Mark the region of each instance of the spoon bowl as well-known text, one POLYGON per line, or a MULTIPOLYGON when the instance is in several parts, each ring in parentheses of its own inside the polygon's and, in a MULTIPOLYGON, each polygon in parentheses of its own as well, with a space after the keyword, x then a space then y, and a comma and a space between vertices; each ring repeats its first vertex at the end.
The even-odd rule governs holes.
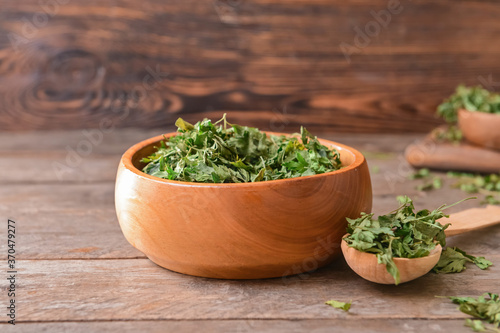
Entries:
MULTIPOLYGON (((394 278, 387 272, 386 265, 378 263, 376 255, 370 253, 358 251, 357 249, 348 246, 346 241, 342 239, 341 247, 346 261, 351 268, 360 276, 369 281, 381 284, 395 284, 394 278)), ((400 276, 400 283, 404 283, 420 277, 428 273, 438 262, 443 248, 438 244, 430 253, 428 256, 419 258, 393 258, 394 262, 399 270, 400 276)))

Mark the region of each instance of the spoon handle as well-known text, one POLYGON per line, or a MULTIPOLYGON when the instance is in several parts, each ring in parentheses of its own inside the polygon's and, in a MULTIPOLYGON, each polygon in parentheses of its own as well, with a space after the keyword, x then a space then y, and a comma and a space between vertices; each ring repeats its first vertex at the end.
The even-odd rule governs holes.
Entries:
POLYGON ((449 218, 443 218, 438 221, 442 224, 451 223, 451 224, 445 231, 446 236, 451 236, 460 234, 498 224, 500 224, 500 206, 489 205, 484 208, 474 208, 465 210, 454 214, 450 214, 449 218))

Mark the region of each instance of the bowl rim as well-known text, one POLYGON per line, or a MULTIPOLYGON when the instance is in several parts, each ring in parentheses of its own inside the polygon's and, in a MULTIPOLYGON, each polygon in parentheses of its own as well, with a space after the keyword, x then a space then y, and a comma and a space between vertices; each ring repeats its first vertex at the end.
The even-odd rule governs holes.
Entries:
MULTIPOLYGON (((463 114, 467 113, 478 117, 484 117, 488 118, 492 117, 496 117, 500 116, 500 113, 492 113, 480 111, 472 111, 464 108, 460 108, 459 110, 458 108, 458 114, 463 114)), ((496 119, 500 119, 500 118, 494 118, 496 119)))
MULTIPOLYGON (((137 176, 154 182, 168 184, 176 186, 199 187, 214 187, 221 188, 244 187, 252 187, 276 184, 283 184, 287 182, 294 182, 331 176, 349 172, 361 166, 366 160, 364 156, 357 150, 349 146, 325 139, 318 138, 321 143, 333 147, 338 150, 344 150, 354 155, 354 161, 349 165, 338 170, 320 174, 299 177, 256 182, 236 183, 212 183, 192 182, 164 179, 147 174, 133 165, 132 160, 133 156, 142 149, 151 144, 159 142, 164 139, 177 135, 180 132, 170 132, 168 133, 159 135, 139 142, 128 148, 122 156, 120 161, 120 165, 132 172, 137 176)), ((293 136, 293 134, 265 131, 261 131, 269 135, 286 136, 293 136)))

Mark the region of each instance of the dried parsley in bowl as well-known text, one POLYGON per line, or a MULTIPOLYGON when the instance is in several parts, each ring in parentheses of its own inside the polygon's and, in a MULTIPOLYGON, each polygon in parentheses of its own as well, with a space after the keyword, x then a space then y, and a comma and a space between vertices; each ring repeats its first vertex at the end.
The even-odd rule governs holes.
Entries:
POLYGON ((459 85, 456 89, 455 93, 438 106, 437 114, 445 119, 449 123, 457 123, 457 113, 459 109, 464 109, 475 112, 475 111, 487 113, 500 114, 500 94, 488 91, 479 86, 473 87, 467 87, 463 85, 459 85))
POLYGON ((342 167, 338 151, 321 144, 317 138, 309 133, 305 128, 301 127, 300 137, 296 136, 280 136, 268 135, 255 128, 228 123, 225 116, 214 124, 207 118, 193 125, 179 118, 175 123, 178 129, 179 134, 165 139, 155 153, 141 160, 148 165, 143 168, 143 172, 158 177, 171 180, 210 183, 234 183, 253 182, 300 177, 324 173, 340 169, 342 167))
POLYGON ((458 110, 463 109, 474 112, 482 112, 500 115, 500 94, 488 91, 480 86, 471 87, 467 87, 463 85, 459 85, 456 89, 455 93, 441 103, 437 109, 437 115, 441 117, 447 122, 448 126, 445 128, 438 128, 434 130, 434 137, 440 141, 447 141, 457 143, 462 141, 463 136, 462 131, 457 127, 458 115, 458 110))

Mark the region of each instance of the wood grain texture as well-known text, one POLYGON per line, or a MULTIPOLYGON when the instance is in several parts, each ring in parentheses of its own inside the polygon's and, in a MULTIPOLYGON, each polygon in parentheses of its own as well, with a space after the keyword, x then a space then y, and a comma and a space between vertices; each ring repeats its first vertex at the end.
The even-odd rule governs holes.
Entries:
MULTIPOLYGON (((372 212, 372 190, 368 167, 363 155, 351 147, 321 139, 320 143, 334 148, 339 152, 343 168, 333 172, 304 177, 252 183, 219 184, 183 182, 160 179, 140 172, 145 163, 139 161, 151 154, 162 139, 174 136, 175 132, 140 142, 125 152, 119 164, 115 192, 115 204, 120 225, 125 236, 130 243, 159 265, 182 273, 206 277, 232 279, 251 279, 275 277, 300 273, 326 265, 340 254, 340 241, 347 224, 345 217, 355 218, 362 212, 372 212)), ((280 135, 269 131, 270 135, 280 135)))
MULTIPOLYGON (((484 271, 473 267, 459 274, 446 275, 430 273, 419 279, 396 287, 388 285, 378 285, 359 278, 342 260, 314 272, 293 277, 243 281, 200 278, 176 273, 157 266, 147 259, 123 259, 117 260, 23 260, 19 262, 19 274, 25 278, 19 285, 19 306, 20 312, 19 321, 66 321, 177 320, 290 319, 332 319, 355 320, 384 318, 389 321, 393 319, 418 318, 423 320, 468 318, 448 300, 434 297, 436 295, 478 295, 495 287, 500 276, 499 265, 495 265, 484 271), (323 303, 328 299, 353 300, 353 305, 348 313, 330 308, 323 303)), ((496 254, 488 257, 492 262, 499 262, 500 256, 496 254)), ((1 280, 0 285, 5 286, 7 282, 1 280)))
POLYGON ((135 333, 140 331, 153 333, 176 332, 190 332, 199 331, 201 326, 204 332, 231 332, 242 333, 247 332, 282 333, 300 333, 307 331, 318 333, 331 333, 333 328, 340 332, 356 332, 371 333, 376 332, 395 333, 406 331, 414 333, 425 333, 450 331, 455 332, 470 332, 469 328, 463 327, 464 319, 441 319, 433 320, 411 319, 366 319, 360 320, 356 317, 334 319, 298 320, 277 320, 273 319, 259 320, 179 320, 129 321, 79 322, 39 323, 22 323, 15 326, 0 323, 0 328, 4 333, 45 332, 70 332, 74 333, 103 332, 135 333))
MULTIPOLYGON (((65 186, 60 184, 53 184, 27 185, 23 183, 15 185, 1 185, 0 190, 0 216, 13 218, 18 224, 19 235, 17 245, 18 252, 17 259, 26 259, 49 258, 53 259, 70 258, 144 258, 144 255, 127 244, 116 220, 116 215, 113 205, 113 183, 101 184, 69 184, 65 186)), ((7 255, 7 244, 0 244, 0 257, 4 259, 7 255)), ((0 236, 5 237, 6 230, 1 230, 0 236)))
POLYGON ((484 208, 477 208, 465 210, 458 213, 452 214, 448 218, 444 218, 440 221, 442 224, 447 223, 451 224, 445 231, 446 236, 450 236, 464 234, 474 230, 478 230, 495 225, 500 224, 500 206, 494 205, 489 205, 484 208))
POLYGON ((477 84, 483 82, 495 89, 500 76, 500 45, 494 42, 500 28, 500 4, 495 1, 401 1, 402 11, 391 16, 390 21, 376 36, 363 40, 348 62, 340 48, 341 42, 355 46, 356 31, 376 22, 372 13, 387 10, 387 0, 347 2, 318 0, 285 2, 276 0, 237 0, 170 1, 148 0, 139 4, 130 0, 69 2, 48 9, 35 0, 22 1, 3 0, 0 13, 0 130, 10 130, 96 128, 112 124, 117 127, 139 126, 145 128, 171 125, 179 114, 191 121, 207 116, 216 118, 226 111, 234 122, 243 122, 276 131, 294 131, 300 123, 314 131, 337 132, 424 132, 440 123, 433 115, 436 105, 460 83, 477 84))

